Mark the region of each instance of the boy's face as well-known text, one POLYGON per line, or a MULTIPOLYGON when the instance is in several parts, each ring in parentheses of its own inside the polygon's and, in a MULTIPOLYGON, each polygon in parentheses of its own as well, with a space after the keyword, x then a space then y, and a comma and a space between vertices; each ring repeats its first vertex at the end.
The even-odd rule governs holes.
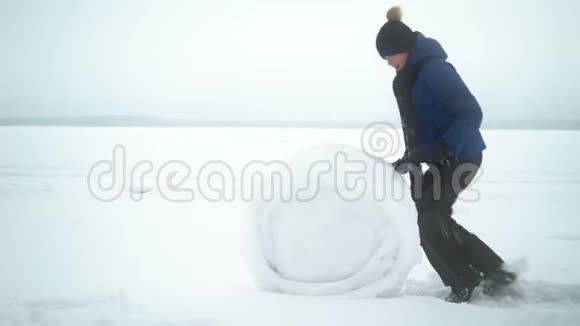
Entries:
POLYGON ((391 66, 397 71, 398 71, 402 70, 405 66, 409 53, 400 53, 385 57, 384 58, 388 63, 391 66))

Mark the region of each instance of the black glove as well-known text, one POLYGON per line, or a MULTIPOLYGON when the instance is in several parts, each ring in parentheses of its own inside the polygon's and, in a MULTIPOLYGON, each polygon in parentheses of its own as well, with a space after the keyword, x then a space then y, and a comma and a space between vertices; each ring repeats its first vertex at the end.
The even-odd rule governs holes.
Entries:
POLYGON ((455 155, 446 144, 440 144, 435 144, 421 145, 414 149, 410 150, 408 157, 408 162, 421 163, 437 163, 444 164, 448 165, 451 161, 455 159, 455 155))
POLYGON ((421 167, 419 166, 421 165, 411 162, 404 156, 403 158, 399 159, 393 163, 392 164, 392 165, 396 172, 400 173, 401 174, 405 174, 410 172, 421 167))

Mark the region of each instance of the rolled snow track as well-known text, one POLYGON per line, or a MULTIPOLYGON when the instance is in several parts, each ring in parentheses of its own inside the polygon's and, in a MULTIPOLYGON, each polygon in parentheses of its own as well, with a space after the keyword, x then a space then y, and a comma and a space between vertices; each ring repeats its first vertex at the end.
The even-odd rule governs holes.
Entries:
MULTIPOLYGON (((368 156, 358 148, 344 145, 320 145, 300 153, 285 165, 291 169, 292 198, 284 197, 280 186, 267 193, 253 194, 259 199, 252 202, 247 212, 245 224, 248 228, 245 246, 251 271, 259 285, 265 290, 304 295, 332 295, 356 297, 388 296, 397 294, 412 268, 419 262, 420 254, 415 211, 407 185, 401 176, 385 161, 368 156)), ((266 182, 266 186, 279 184, 266 182)))

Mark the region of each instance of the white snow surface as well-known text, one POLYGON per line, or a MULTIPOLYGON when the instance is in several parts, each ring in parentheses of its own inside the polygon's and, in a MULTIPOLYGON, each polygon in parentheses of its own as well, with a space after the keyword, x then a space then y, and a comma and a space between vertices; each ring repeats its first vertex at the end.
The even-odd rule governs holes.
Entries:
MULTIPOLYGON (((580 131, 484 131, 487 144, 481 176, 455 205, 455 218, 485 241, 509 263, 526 256, 528 267, 516 286, 497 298, 489 298, 476 289, 472 303, 456 305, 442 301, 447 292, 425 258, 411 271, 398 293, 374 298, 344 298, 345 294, 334 296, 291 295, 260 290, 242 249, 249 236, 246 213, 256 207, 238 197, 228 202, 211 202, 198 195, 191 202, 169 202, 157 189, 154 174, 144 179, 144 185, 125 187, 120 197, 111 203, 93 199, 87 187, 87 172, 96 161, 111 159, 112 148, 119 143, 126 147, 127 167, 148 159, 157 171, 168 160, 185 160, 194 172, 211 159, 227 162, 237 174, 245 163, 254 160, 283 160, 317 144, 348 144, 358 148, 360 130, 205 128, 104 128, 0 127, 0 269, 0 325, 302 325, 577 325, 580 318, 580 227, 577 211, 580 156, 575 149, 580 141, 580 131)), ((357 259, 377 242, 373 239, 337 244, 315 241, 316 234, 301 232, 310 223, 302 206, 292 204, 271 226, 279 245, 271 252, 286 258, 277 262, 287 279, 295 281, 333 282, 354 274, 365 263, 357 259), (298 231, 314 248, 306 254, 293 244, 298 231), (331 252, 335 244, 342 252, 331 252)), ((360 225, 353 222, 348 233, 342 227, 328 228, 327 240, 350 235, 349 242, 375 232, 371 226, 380 225, 385 209, 361 202, 354 208, 373 213, 360 218, 360 225)), ((385 240, 391 239, 397 228, 387 226, 385 240)), ((192 177, 184 183, 195 190, 196 182, 192 177)), ((329 212, 323 207, 315 206, 318 211, 329 212)))

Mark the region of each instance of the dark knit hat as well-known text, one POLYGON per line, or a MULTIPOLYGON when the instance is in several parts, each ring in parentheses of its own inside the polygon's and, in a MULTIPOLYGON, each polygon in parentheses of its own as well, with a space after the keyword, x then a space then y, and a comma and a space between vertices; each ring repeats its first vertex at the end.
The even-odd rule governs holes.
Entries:
POLYGON ((376 46, 381 58, 400 53, 409 52, 413 49, 416 39, 415 33, 406 25, 401 21, 402 15, 401 7, 392 7, 387 13, 387 22, 383 25, 378 34, 376 40, 376 46))

